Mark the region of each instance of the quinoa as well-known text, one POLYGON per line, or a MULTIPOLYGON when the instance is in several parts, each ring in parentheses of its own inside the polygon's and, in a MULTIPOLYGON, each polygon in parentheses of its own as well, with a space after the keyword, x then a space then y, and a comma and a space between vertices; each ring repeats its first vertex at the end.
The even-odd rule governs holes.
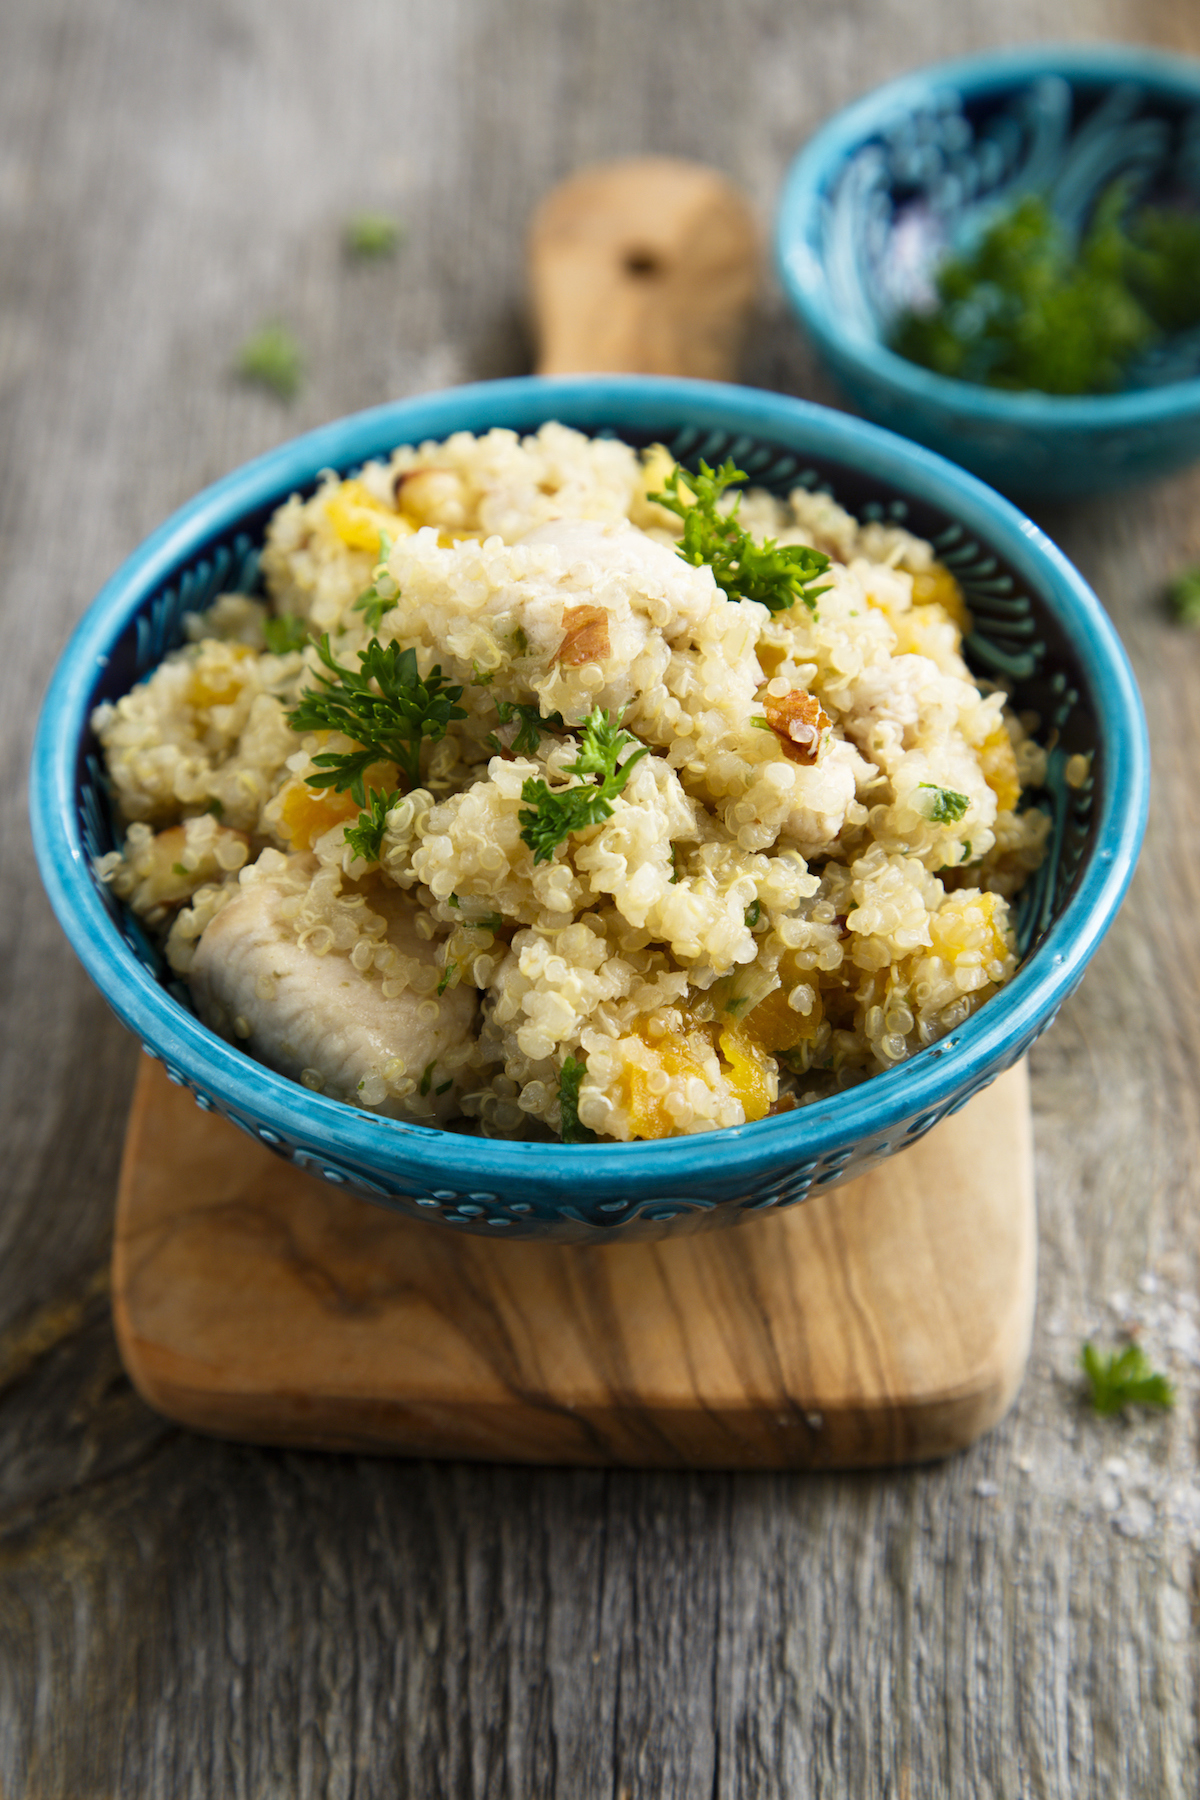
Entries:
POLYGON ((495 1136, 653 1138, 741 1125, 892 1068, 962 1023, 1017 967, 1009 901, 1042 857, 1050 820, 1021 797, 1044 777, 1044 755, 999 691, 976 680, 963 660, 964 597, 929 545, 895 526, 863 525, 824 495, 747 493, 739 517, 755 536, 812 546, 832 558, 818 605, 779 610, 726 597, 710 569, 676 554, 682 521, 655 502, 671 458, 549 424, 531 438, 500 430, 411 447, 286 503, 270 522, 262 562, 268 601, 230 594, 188 625, 190 641, 129 694, 93 715, 126 836, 98 872, 161 939, 170 968, 191 985, 199 1016, 272 1066, 336 1098, 409 1120, 495 1136), (323 672, 316 639, 325 632, 343 668, 374 638, 414 651, 422 679, 436 667, 461 688, 460 717, 423 750, 419 785, 407 790, 393 765, 368 771, 367 786, 393 797, 372 859, 346 839, 361 810, 349 793, 311 787, 319 756, 357 747, 335 733, 294 731, 288 715, 323 672), (585 721, 600 713, 630 733, 624 784, 601 821, 570 832, 540 861, 524 834, 530 782, 569 788, 585 721), (291 615, 299 648, 267 649, 270 615, 291 615))

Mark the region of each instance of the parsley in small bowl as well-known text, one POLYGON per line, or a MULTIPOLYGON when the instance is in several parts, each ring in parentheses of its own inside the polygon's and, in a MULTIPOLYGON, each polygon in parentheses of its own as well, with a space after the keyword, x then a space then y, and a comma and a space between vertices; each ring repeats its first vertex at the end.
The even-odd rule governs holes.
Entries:
POLYGON ((1029 47, 920 70, 871 94, 831 120, 796 159, 786 184, 776 232, 780 269, 793 308, 835 378, 870 417, 953 458, 1005 491, 1027 500, 1085 495, 1166 474, 1200 454, 1200 63, 1133 47, 1029 47))

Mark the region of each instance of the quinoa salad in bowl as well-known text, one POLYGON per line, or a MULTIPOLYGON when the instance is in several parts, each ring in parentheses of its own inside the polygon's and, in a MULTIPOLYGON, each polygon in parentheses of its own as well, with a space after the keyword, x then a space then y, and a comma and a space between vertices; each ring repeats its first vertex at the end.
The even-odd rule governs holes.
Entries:
POLYGON ((861 523, 826 494, 798 487, 781 497, 754 486, 732 462, 683 469, 660 444, 641 449, 550 422, 529 435, 501 428, 407 446, 284 502, 269 521, 260 563, 266 593, 228 592, 185 620, 187 639, 125 695, 96 705, 92 719, 121 836, 94 869, 157 943, 203 1024, 269 1068, 324 1096, 388 1118, 499 1140, 657 1140, 734 1127, 826 1100, 946 1038, 1015 974, 1014 899, 1045 856, 1052 818, 1028 798, 1045 780, 1046 751, 1001 687, 974 675, 962 654, 971 619, 958 581, 930 544, 890 518, 861 523))

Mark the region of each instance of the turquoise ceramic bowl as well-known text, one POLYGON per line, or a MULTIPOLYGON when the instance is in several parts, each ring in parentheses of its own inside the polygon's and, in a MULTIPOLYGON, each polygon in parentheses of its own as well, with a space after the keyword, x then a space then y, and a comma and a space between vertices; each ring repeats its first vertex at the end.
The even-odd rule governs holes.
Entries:
POLYGON ((988 389, 935 374, 892 353, 885 341, 896 315, 924 291, 941 250, 967 240, 981 213, 1031 190, 1047 191, 1061 217, 1077 221, 1116 176, 1128 177, 1139 195, 1200 206, 1200 62, 1127 47, 1038 46, 934 66, 885 85, 831 119, 807 146, 789 171, 779 208, 776 240, 779 269, 791 305, 832 375, 869 417, 941 452, 1005 491, 1028 499, 1080 496, 1163 475, 1200 457, 1200 331, 1180 336, 1139 371, 1140 386, 1106 396, 1063 397, 988 389))
POLYGON ((1004 500, 941 459, 853 417, 757 391, 682 381, 616 376, 488 383, 381 407, 311 432, 231 474, 176 513, 109 581, 78 627, 56 670, 39 724, 30 785, 34 836, 44 883, 74 949, 116 1013, 195 1100, 295 1163, 347 1191, 475 1233, 577 1240, 659 1236, 716 1226, 799 1202, 905 1148, 1024 1054, 1075 986, 1114 916, 1134 867, 1146 816, 1148 760, 1143 712, 1124 652, 1098 601, 1058 549, 1004 500), (270 511, 329 467, 345 472, 399 444, 500 425, 530 431, 549 419, 643 444, 664 440, 682 460, 733 454, 758 483, 783 492, 798 484, 825 488, 860 515, 901 519, 934 542, 963 585, 978 626, 968 650, 981 673, 1008 678, 1020 706, 1034 708, 1057 735, 1044 801, 1056 819, 1051 854, 1022 901, 1019 930, 1027 954, 1013 981, 952 1036, 833 1100, 737 1129, 663 1142, 587 1146, 494 1142, 407 1125, 316 1095, 257 1064, 201 1026, 134 921, 91 874, 91 859, 112 845, 112 828, 89 718, 96 701, 123 693, 179 642, 182 613, 203 608, 219 591, 255 580, 256 548, 270 511), (1092 779, 1073 789, 1063 779, 1067 757, 1092 752, 1092 779))

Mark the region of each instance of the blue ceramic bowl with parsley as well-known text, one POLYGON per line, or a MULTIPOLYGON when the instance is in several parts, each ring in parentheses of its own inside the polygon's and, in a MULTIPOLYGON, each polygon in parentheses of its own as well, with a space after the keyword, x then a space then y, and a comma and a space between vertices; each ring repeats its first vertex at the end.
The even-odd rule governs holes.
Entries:
POLYGON ((723 385, 621 375, 494 382, 380 407, 309 433, 231 474, 176 513, 109 581, 77 629, 58 666, 40 718, 30 783, 33 829, 43 880, 73 947, 117 1014, 196 1101, 317 1177, 410 1215, 489 1235, 591 1241, 660 1236, 719 1226, 793 1204, 860 1173, 912 1143, 1025 1054, 1076 984, 1114 916, 1133 870, 1146 816, 1148 762, 1143 714, 1124 652, 1098 601, 1061 553, 1005 500, 941 459, 858 419, 798 401, 723 385), (727 1131, 664 1141, 584 1145, 493 1141, 406 1124, 317 1095, 261 1066, 202 1026, 134 919, 92 873, 93 860, 114 844, 105 784, 89 720, 96 702, 125 693, 182 640, 182 618, 231 588, 252 588, 264 525, 277 505, 331 468, 346 473, 397 445, 501 426, 529 432, 550 419, 642 446, 663 441, 685 465, 733 456, 755 483, 783 494, 800 485, 829 492, 860 517, 899 521, 931 541, 962 587, 976 624, 966 650, 979 673, 1008 683, 1018 708, 1036 710, 1054 739, 1045 789, 1035 797, 1055 819, 1049 856, 1022 892, 1017 929, 1024 960, 1010 983, 954 1033, 903 1064, 825 1102, 727 1131), (1090 758, 1088 778, 1066 782, 1069 760, 1090 758))
MULTIPOLYGON (((833 377, 869 417, 943 453, 1008 493, 1028 500, 1086 495, 1163 475, 1200 457, 1200 108, 1200 62, 1128 47, 1036 47, 984 55, 915 72, 875 91, 829 121, 796 159, 787 177, 777 220, 777 261, 790 303, 833 377), (985 253, 988 234, 1010 232, 1017 208, 1034 205, 1066 251, 1073 289, 1063 305, 1012 327, 1026 340, 1048 332, 1050 353, 1011 365, 975 354, 993 319, 1012 303, 1012 282, 985 253), (912 316, 950 318, 973 379, 943 373, 897 352, 912 316), (986 384, 1013 380, 1012 367, 1052 387, 1069 379, 1072 362, 1105 391, 1070 393, 986 384), (967 303, 951 314, 944 288, 968 264, 980 278, 967 303), (1169 265, 1148 259, 1147 233, 1172 236, 1169 265), (1161 304, 1164 266, 1175 286, 1190 285, 1192 302, 1161 304), (1115 272, 1109 268, 1115 230, 1125 243, 1115 272)), ((1017 284, 1029 277, 1025 250, 1016 245, 1017 284)))

